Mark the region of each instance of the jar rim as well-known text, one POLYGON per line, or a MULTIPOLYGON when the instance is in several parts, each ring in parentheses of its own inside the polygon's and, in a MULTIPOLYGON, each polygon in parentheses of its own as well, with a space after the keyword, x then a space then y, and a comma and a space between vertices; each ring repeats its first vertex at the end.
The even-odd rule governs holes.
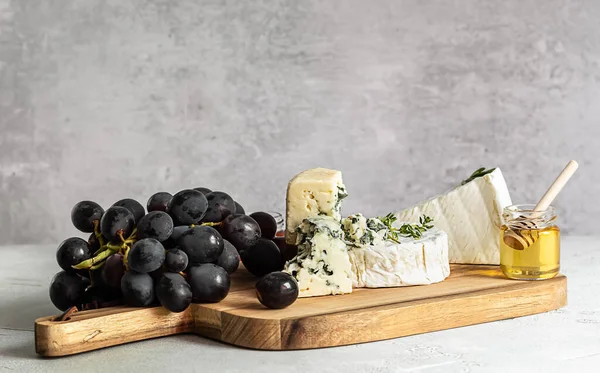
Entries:
MULTIPOLYGON (((534 209, 536 205, 534 204, 512 204, 514 205, 505 206, 504 211, 513 213, 518 212, 531 213, 535 212, 534 209)), ((554 207, 550 205, 544 210, 536 211, 539 213, 550 213, 554 215, 555 211, 556 211, 555 207, 554 207)))

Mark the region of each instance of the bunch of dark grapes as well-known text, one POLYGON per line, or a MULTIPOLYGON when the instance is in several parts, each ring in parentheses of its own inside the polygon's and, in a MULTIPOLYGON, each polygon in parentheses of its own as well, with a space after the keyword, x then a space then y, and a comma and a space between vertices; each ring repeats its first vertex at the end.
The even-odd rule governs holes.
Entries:
POLYGON ((50 299, 59 310, 66 311, 105 307, 123 304, 134 307, 141 307, 161 305, 172 312, 182 312, 192 303, 209 303, 220 302, 228 295, 231 284, 231 275, 239 268, 240 260, 249 272, 260 279, 255 286, 259 302, 270 308, 281 308, 292 304, 298 296, 298 287, 293 277, 281 271, 285 262, 295 255, 292 247, 285 245, 276 221, 271 214, 260 212, 246 215, 242 206, 225 193, 204 188, 185 189, 173 195, 166 192, 156 193, 149 198, 145 207, 133 199, 122 199, 105 210, 95 202, 83 201, 76 204, 71 211, 72 224, 81 232, 90 233, 88 240, 76 237, 68 238, 59 245, 56 254, 57 261, 62 270, 53 277, 50 286, 50 299))

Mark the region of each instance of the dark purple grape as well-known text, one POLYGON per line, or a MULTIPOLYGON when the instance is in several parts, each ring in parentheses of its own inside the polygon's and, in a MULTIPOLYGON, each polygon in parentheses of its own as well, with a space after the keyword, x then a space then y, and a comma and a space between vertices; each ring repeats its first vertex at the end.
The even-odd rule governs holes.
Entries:
POLYGON ((256 284, 256 295, 261 304, 272 309, 280 309, 285 308, 294 303, 298 297, 299 293, 299 287, 294 277, 287 273, 283 272, 272 272, 261 278, 256 284))
POLYGON ((104 212, 103 208, 98 204, 92 201, 81 201, 74 206, 71 211, 71 220, 74 226, 79 230, 85 233, 89 233, 94 231, 94 220, 99 222, 104 212))
POLYGON ((214 191, 206 194, 206 198, 208 202, 207 212, 202 220, 204 222, 220 222, 227 216, 233 213, 235 213, 236 209, 234 201, 229 195, 223 192, 218 191, 214 191))
POLYGON ((284 265, 279 249, 276 244, 272 241, 261 237, 258 242, 253 246, 245 250, 240 254, 242 262, 248 271, 256 277, 261 277, 271 272, 282 270, 284 265))
POLYGON ((179 239, 183 234, 183 233, 189 229, 190 229, 190 226, 186 225, 182 225, 180 226, 175 226, 171 235, 171 238, 176 241, 180 240, 179 239))
POLYGON ((171 235, 168 239, 162 242, 162 243, 166 250, 172 249, 178 246, 177 242, 178 240, 184 232, 190 228, 190 226, 186 225, 181 225, 179 226, 175 226, 171 235))
POLYGON ((74 273, 77 271, 72 266, 80 263, 85 260, 91 258, 92 253, 88 244, 84 239, 76 237, 72 237, 63 241, 59 246, 56 253, 56 258, 59 265, 62 269, 70 273, 74 273))
POLYGON ((173 219, 175 225, 185 225, 196 224, 204 217, 207 210, 208 203, 206 197, 201 192, 187 189, 176 193, 168 204, 168 212, 173 219))
POLYGON ((243 207, 236 201, 234 201, 235 207, 235 211, 232 213, 239 214, 245 214, 245 211, 243 207))
POLYGON ((160 279, 165 272, 162 266, 161 267, 153 271, 148 273, 152 278, 155 283, 160 279))
POLYGON ((152 211, 146 215, 138 222, 137 229, 137 236, 139 239, 148 238, 154 238, 161 242, 167 240, 172 234, 174 227, 172 218, 167 213, 160 211, 152 211))
POLYGON ((166 192, 158 192, 151 196, 147 202, 147 212, 157 211, 161 211, 166 212, 168 204, 173 197, 170 193, 166 192))
POLYGON ((205 195, 211 192, 212 192, 212 190, 204 187, 198 187, 196 188, 192 189, 198 191, 205 195))
POLYGON ((190 264, 195 265, 205 263, 212 263, 216 261, 222 253, 224 246, 223 238, 214 228, 206 226, 196 226, 185 231, 181 236, 178 241, 179 248, 187 254, 190 264))
POLYGON ((52 302, 59 310, 64 311, 78 303, 78 301, 83 295, 85 290, 90 283, 88 279, 81 277, 74 273, 68 273, 64 271, 61 271, 52 278, 49 289, 49 295, 52 302))
POLYGON ((215 264, 225 269, 229 274, 233 273, 237 270, 239 266, 240 260, 239 254, 236 248, 227 240, 223 240, 224 242, 224 248, 222 253, 219 257, 215 264))
POLYGON ((110 241, 114 243, 120 243, 121 241, 120 235, 126 240, 133 232, 135 225, 135 219, 133 214, 127 208, 115 206, 107 209, 102 218, 100 225, 102 234, 110 241))
POLYGON ((135 242, 129 250, 127 258, 127 262, 131 270, 141 273, 149 273, 161 267, 165 259, 165 250, 161 243, 157 240, 152 238, 145 238, 135 242))
POLYGON ((177 242, 171 238, 168 239, 162 242, 161 243, 165 249, 165 250, 169 250, 178 247, 177 242))
POLYGON ((261 229, 257 222, 252 218, 246 215, 237 215, 234 217, 224 221, 223 226, 224 238, 228 240, 240 251, 242 251, 256 244, 261 236, 261 229))
POLYGON ((78 269, 80 270, 76 270, 75 273, 82 277, 87 278, 85 279, 90 279, 91 276, 90 272, 92 272, 88 269, 78 269))
POLYGON ((101 274, 103 283, 112 288, 120 288, 121 280, 125 272, 125 268, 123 262, 123 255, 118 253, 117 253, 110 256, 106 259, 105 263, 101 268, 101 274))
POLYGON ((101 247, 100 242, 97 237, 95 233, 91 233, 87 241, 90 248, 90 250, 92 254, 98 251, 100 248, 101 247))
POLYGON ((122 277, 121 284, 121 289, 125 303, 130 306, 137 307, 149 306, 155 299, 154 283, 152 277, 146 273, 140 273, 129 271, 122 277))
POLYGON ((158 282, 156 286, 156 295, 161 305, 165 308, 172 312, 182 312, 191 304, 192 298, 192 292, 191 287, 180 274, 172 273, 165 273, 158 282))
POLYGON ((290 260, 296 256, 298 252, 298 250, 297 246, 286 243, 285 238, 286 237, 275 237, 273 240, 278 247, 281 253, 282 261, 286 262, 290 260))
POLYGON ((220 234, 225 238, 226 232, 226 228, 231 221, 235 218, 240 216, 244 216, 241 214, 232 214, 225 217, 221 224, 215 227, 220 234))
POLYGON ((192 289, 192 302, 197 303, 214 303, 219 302, 226 297, 230 289, 230 277, 226 270, 221 267, 211 263, 207 263, 196 266, 190 268, 188 272, 189 277, 188 281, 192 289))
POLYGON ((170 272, 178 273, 185 270, 188 265, 188 257, 186 253, 178 248, 174 248, 167 251, 165 257, 165 269, 170 272))
POLYGON ((264 212, 256 212, 249 215, 252 218, 257 222, 259 226, 261 231, 261 235, 263 238, 272 239, 274 238, 277 232, 277 223, 275 218, 271 214, 264 212))
POLYGON ((99 308, 101 307, 102 303, 111 302, 111 306, 122 304, 122 302, 120 299, 122 295, 120 288, 110 288, 106 287, 90 286, 85 291, 81 297, 77 302, 77 306, 81 312, 81 310, 99 308))
POLYGON ((87 270, 88 276, 86 276, 90 279, 91 285, 91 286, 95 287, 110 288, 107 284, 105 284, 103 279, 102 278, 102 271, 100 270, 87 270))
POLYGON ((143 206, 138 202, 133 199, 128 198, 117 201, 112 207, 116 206, 123 207, 129 210, 134 216, 135 223, 136 225, 145 214, 145 210, 143 206))

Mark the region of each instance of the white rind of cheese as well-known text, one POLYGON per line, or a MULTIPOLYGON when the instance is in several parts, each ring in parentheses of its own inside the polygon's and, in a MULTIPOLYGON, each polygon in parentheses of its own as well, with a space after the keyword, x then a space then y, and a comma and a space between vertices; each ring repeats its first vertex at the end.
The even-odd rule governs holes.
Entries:
MULTIPOLYGON (((513 204, 504 178, 500 169, 496 167, 494 171, 455 188, 444 194, 430 199, 397 214, 398 221, 417 223, 422 215, 427 215, 433 219, 433 224, 438 228, 447 233, 449 245, 449 263, 476 264, 499 264, 499 242, 502 223, 502 213, 504 208, 513 204)), ((401 223, 395 222, 394 226, 400 227, 401 223)))
POLYGON ((366 287, 371 288, 425 285, 440 282, 447 278, 450 273, 448 257, 448 237, 446 233, 434 227, 426 231, 420 239, 406 238, 400 238, 400 244, 390 241, 384 241, 379 244, 356 247, 349 247, 348 253, 352 268, 352 279, 353 287, 366 287))
POLYGON ((299 227, 297 237, 298 255, 285 264, 284 271, 292 275, 298 283, 299 289, 299 297, 305 297, 343 294, 352 292, 351 268, 346 245, 343 238, 340 222, 329 216, 316 216, 304 220, 299 227))
POLYGON ((315 168, 303 171, 290 180, 287 190, 286 209, 286 229, 285 236, 287 244, 294 244, 296 240, 296 229, 301 224, 304 219, 320 215, 329 216, 339 221, 341 218, 340 212, 341 204, 341 200, 347 196, 346 190, 342 179, 342 175, 340 171, 323 168, 315 168))

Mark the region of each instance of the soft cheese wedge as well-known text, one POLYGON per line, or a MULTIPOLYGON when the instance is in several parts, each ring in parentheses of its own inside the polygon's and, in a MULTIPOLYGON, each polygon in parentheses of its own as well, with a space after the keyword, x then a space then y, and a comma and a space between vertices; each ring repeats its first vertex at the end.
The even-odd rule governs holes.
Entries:
POLYGON ((384 241, 374 244, 361 247, 353 247, 348 250, 349 257, 352 267, 352 279, 353 287, 366 287, 371 288, 409 286, 416 285, 427 285, 443 281, 449 276, 450 272, 448 257, 448 238, 446 233, 436 228, 432 228, 424 233, 420 239, 406 238, 401 238, 399 244, 391 241, 384 241))
POLYGON ((396 242, 385 237, 388 230, 384 223, 376 218, 366 218, 360 214, 355 214, 341 220, 348 248, 349 259, 352 266, 352 277, 353 287, 367 287, 371 288, 409 286, 416 285, 426 285, 443 281, 450 273, 448 257, 448 237, 446 233, 434 227, 425 231, 419 239, 399 236, 396 242))
POLYGON ((299 287, 299 297, 305 297, 343 294, 352 292, 351 267, 346 245, 343 239, 343 233, 339 220, 324 215, 311 217, 303 220, 297 230, 298 255, 285 264, 284 271, 290 274, 297 280, 299 287))
POLYGON ((449 263, 480 264, 499 264, 499 240, 502 221, 501 217, 504 207, 513 204, 505 181, 500 169, 496 168, 493 172, 477 178, 448 192, 405 210, 397 214, 398 222, 393 224, 398 226, 403 222, 418 223, 419 217, 426 215, 432 218, 436 227, 447 233, 449 245, 449 263))
POLYGON ((346 189, 342 180, 342 175, 340 171, 323 168, 316 168, 303 171, 290 180, 287 190, 286 213, 286 229, 285 236, 287 244, 295 244, 296 240, 296 230, 303 220, 310 217, 321 215, 329 216, 338 221, 341 219, 340 210, 341 204, 341 200, 347 196, 346 189))

